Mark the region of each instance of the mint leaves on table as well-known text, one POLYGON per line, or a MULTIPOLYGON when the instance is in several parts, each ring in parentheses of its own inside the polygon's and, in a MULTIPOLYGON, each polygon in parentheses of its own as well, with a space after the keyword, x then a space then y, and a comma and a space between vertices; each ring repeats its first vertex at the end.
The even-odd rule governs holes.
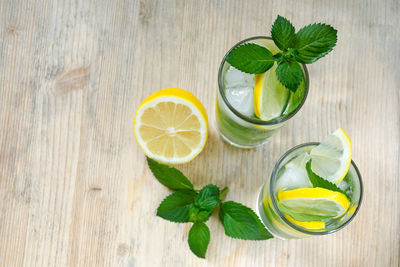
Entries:
POLYGON ((310 182, 312 183, 313 187, 318 187, 327 189, 333 191, 339 192, 345 195, 351 203, 351 198, 349 194, 348 194, 342 190, 335 184, 319 176, 315 173, 313 172, 311 168, 311 164, 312 160, 311 159, 307 162, 306 167, 307 172, 310 182))
POLYGON ((229 53, 226 59, 232 66, 243 72, 253 74, 257 74, 265 72, 271 68, 275 63, 279 65, 276 70, 277 79, 286 87, 295 93, 303 78, 303 72, 299 63, 309 64, 314 62, 331 52, 337 41, 337 31, 329 25, 319 23, 306 26, 301 29, 296 33, 294 27, 289 20, 278 15, 271 29, 271 36, 275 44, 281 51, 273 55, 268 49, 256 44, 249 43, 238 46, 229 53))
POLYGON ((210 217, 215 209, 220 205, 219 217, 224 227, 226 235, 235 238, 247 240, 265 240, 273 237, 267 230, 253 210, 239 203, 231 201, 224 202, 222 201, 229 189, 226 187, 221 191, 216 185, 210 184, 205 186, 200 190, 195 190, 192 184, 179 170, 157 162, 147 157, 148 165, 153 174, 158 181, 169 188, 175 191, 161 202, 157 210, 157 216, 173 222, 181 223, 188 222, 193 222, 188 237, 188 243, 191 250, 195 255, 204 259, 210 239, 210 231, 205 223, 210 217))

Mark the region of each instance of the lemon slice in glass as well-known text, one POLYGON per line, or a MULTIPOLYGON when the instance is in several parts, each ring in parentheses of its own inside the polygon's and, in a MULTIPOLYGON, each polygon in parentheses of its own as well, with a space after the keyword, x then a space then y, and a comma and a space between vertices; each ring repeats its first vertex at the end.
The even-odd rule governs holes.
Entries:
POLYGON ((307 215, 326 217, 338 217, 344 214, 348 210, 350 203, 346 196, 339 192, 333 191, 323 188, 315 187, 317 188, 303 188, 285 191, 282 190, 278 191, 278 198, 279 204, 295 213, 307 215))
POLYGON ((345 177, 349 169, 351 163, 352 153, 352 147, 351 142, 348 136, 342 129, 337 129, 334 133, 330 135, 322 142, 317 146, 311 150, 310 155, 312 160, 311 164, 311 168, 313 172, 329 181, 337 184, 345 177))
POLYGON ((137 110, 135 115, 134 124, 134 132, 138 145, 147 156, 162 163, 171 164, 176 164, 188 162, 198 155, 203 149, 207 139, 208 125, 208 121, 205 109, 199 100, 191 93, 185 90, 176 88, 166 88, 154 93, 144 100, 137 110))
POLYGON ((256 116, 262 120, 268 121, 278 117, 282 114, 288 104, 290 94, 288 89, 283 86, 278 80, 275 71, 278 65, 274 64, 269 70, 264 73, 255 75, 254 98, 254 109, 256 116))
POLYGON ((321 230, 325 228, 325 222, 321 221, 300 221, 296 220, 290 216, 289 215, 285 215, 285 216, 288 220, 294 224, 298 225, 307 229, 309 229, 316 230, 321 229, 321 230))

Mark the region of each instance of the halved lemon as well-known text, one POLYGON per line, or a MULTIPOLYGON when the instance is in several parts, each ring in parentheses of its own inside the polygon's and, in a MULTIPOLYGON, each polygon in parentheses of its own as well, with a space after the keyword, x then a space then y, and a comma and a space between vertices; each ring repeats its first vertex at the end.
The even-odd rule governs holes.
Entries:
POLYGON ((200 101, 191 93, 185 90, 177 88, 167 88, 156 92, 145 99, 139 107, 136 112, 134 120, 134 132, 138 145, 147 156, 162 163, 171 164, 176 164, 188 162, 198 155, 203 149, 207 139, 208 127, 208 121, 206 112, 200 101))
POLYGON ((351 163, 352 153, 352 145, 350 140, 347 134, 340 128, 330 135, 322 142, 317 146, 311 150, 310 155, 312 160, 311 164, 311 168, 315 173, 324 178, 336 184, 340 182, 346 175, 349 169, 351 163))
POLYGON ((289 209, 293 212, 298 213, 305 215, 321 216, 332 217, 338 217, 344 214, 348 209, 350 205, 349 201, 345 195, 339 192, 333 191, 323 188, 315 187, 317 188, 303 188, 285 191, 282 190, 278 191, 278 198, 279 204, 289 209))
POLYGON ((289 90, 282 85, 277 78, 275 71, 278 65, 274 64, 269 70, 264 73, 255 75, 254 100, 254 109, 256 116, 262 120, 268 121, 278 117, 283 113, 286 108, 289 100, 290 94, 289 90))

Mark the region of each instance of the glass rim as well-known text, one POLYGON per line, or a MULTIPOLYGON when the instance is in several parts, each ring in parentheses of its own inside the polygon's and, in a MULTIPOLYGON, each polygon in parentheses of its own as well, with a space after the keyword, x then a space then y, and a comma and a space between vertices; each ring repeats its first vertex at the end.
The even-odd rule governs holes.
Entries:
POLYGON ((317 236, 330 234, 340 230, 350 223, 358 212, 360 208, 362 202, 363 196, 363 187, 362 178, 359 170, 353 160, 351 160, 351 164, 355 170, 360 186, 360 195, 358 203, 356 209, 349 219, 342 224, 338 227, 328 231, 310 231, 293 223, 288 220, 280 210, 277 205, 276 198, 273 191, 272 180, 276 176, 278 172, 279 166, 286 157, 291 153, 300 148, 313 145, 315 146, 320 144, 320 142, 307 142, 309 143, 304 143, 293 147, 284 153, 275 164, 271 175, 268 189, 271 196, 271 200, 276 211, 281 219, 288 225, 292 228, 304 234, 317 236))
POLYGON ((255 36, 253 37, 247 38, 235 44, 224 56, 219 68, 218 75, 218 80, 219 92, 224 102, 233 113, 240 118, 247 122, 259 125, 272 125, 281 123, 288 120, 294 116, 301 108, 305 102, 308 94, 309 88, 309 76, 308 71, 306 65, 301 63, 301 65, 304 71, 305 81, 306 84, 305 89, 304 96, 302 100, 298 106, 290 113, 268 121, 264 121, 257 119, 251 118, 241 113, 234 108, 229 102, 226 97, 222 84, 222 70, 225 63, 228 55, 233 49, 242 44, 257 39, 261 39, 274 40, 270 37, 266 36, 255 36))

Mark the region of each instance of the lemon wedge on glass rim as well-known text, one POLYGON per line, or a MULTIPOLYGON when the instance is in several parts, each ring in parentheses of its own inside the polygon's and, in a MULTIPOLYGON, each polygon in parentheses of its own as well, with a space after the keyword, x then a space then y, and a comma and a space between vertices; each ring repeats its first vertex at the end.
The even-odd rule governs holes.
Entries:
POLYGON ((352 145, 350 140, 347 134, 340 128, 311 150, 310 154, 311 160, 312 158, 311 167, 312 171, 323 178, 333 183, 338 183, 343 180, 347 173, 349 169, 351 163, 352 153, 352 145))
POLYGON ((207 139, 208 127, 208 121, 206 112, 200 101, 191 93, 185 90, 177 88, 167 88, 158 91, 146 98, 137 109, 134 120, 134 134, 137 142, 142 151, 149 157, 157 161, 168 164, 176 164, 185 163, 191 160, 201 152, 205 145, 207 139))

